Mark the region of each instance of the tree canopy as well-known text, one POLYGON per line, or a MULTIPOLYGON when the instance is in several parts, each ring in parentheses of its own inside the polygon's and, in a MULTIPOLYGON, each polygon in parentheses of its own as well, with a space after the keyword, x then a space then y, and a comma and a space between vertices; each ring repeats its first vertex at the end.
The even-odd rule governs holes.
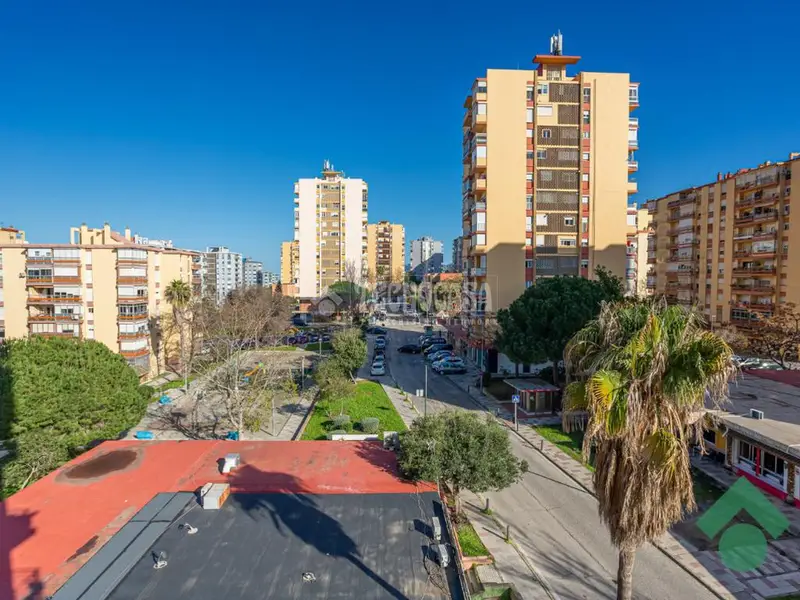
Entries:
POLYGON ((706 330, 701 315, 678 306, 667 306, 664 301, 646 302, 629 301, 615 305, 604 305, 598 317, 574 336, 565 350, 566 371, 577 379, 567 386, 562 423, 566 431, 585 425, 583 453, 587 460, 591 447, 595 450, 594 483, 601 517, 609 529, 612 542, 619 548, 618 599, 631 599, 633 557, 637 548, 659 537, 695 507, 689 452, 690 442, 702 443, 703 409, 718 407, 727 397, 729 379, 736 371, 732 350, 718 335, 706 330))
POLYGON ((794 303, 778 304, 773 314, 753 322, 754 328, 747 336, 741 335, 734 337, 729 341, 735 349, 748 352, 760 357, 771 359, 784 368, 790 368, 789 362, 798 361, 798 348, 800 348, 800 311, 794 303))
POLYGON ((602 268, 597 268, 595 281, 576 276, 559 276, 540 280, 530 287, 506 309, 499 310, 497 316, 499 329, 495 340, 499 350, 517 364, 528 364, 549 361, 557 363, 563 358, 565 346, 572 336, 599 313, 601 305, 604 301, 614 302, 622 298, 622 285, 620 280, 602 268))
POLYGON ((513 454, 508 434, 504 428, 490 417, 481 418, 475 413, 460 411, 449 411, 416 419, 409 430, 401 434, 399 464, 404 474, 413 479, 431 481, 441 481, 448 484, 457 499, 461 489, 468 489, 476 493, 503 489, 516 482, 527 469, 527 462, 518 460, 513 454))
POLYGON ((9 440, 14 454, 4 467, 3 493, 11 493, 27 482, 37 479, 64 462, 94 440, 117 438, 120 433, 134 426, 143 416, 150 394, 149 388, 140 385, 137 374, 123 358, 98 341, 34 337, 29 339, 11 340, 0 346, 0 439, 9 440))
POLYGON ((367 345, 363 338, 360 330, 355 328, 350 328, 335 333, 332 338, 333 360, 347 375, 351 375, 365 363, 367 356, 367 345))

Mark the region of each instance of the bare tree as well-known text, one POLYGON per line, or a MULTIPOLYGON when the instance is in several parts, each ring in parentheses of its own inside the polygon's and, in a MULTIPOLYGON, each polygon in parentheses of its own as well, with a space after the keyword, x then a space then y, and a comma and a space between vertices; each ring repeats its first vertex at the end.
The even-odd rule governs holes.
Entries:
POLYGON ((233 293, 220 307, 207 302, 198 314, 201 326, 205 351, 215 366, 206 374, 204 382, 205 394, 221 398, 228 419, 233 429, 243 438, 245 431, 258 431, 273 411, 276 402, 280 396, 294 393, 296 389, 290 368, 284 362, 281 354, 268 352, 257 355, 251 351, 257 339, 270 329, 272 321, 276 321, 276 308, 269 306, 260 295, 248 292, 233 293))

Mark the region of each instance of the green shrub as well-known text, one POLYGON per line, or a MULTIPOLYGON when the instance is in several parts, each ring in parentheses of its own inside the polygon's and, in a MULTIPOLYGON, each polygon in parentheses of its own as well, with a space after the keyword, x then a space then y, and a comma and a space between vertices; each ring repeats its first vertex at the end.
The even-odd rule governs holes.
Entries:
POLYGON ((379 429, 380 423, 379 419, 374 417, 368 417, 363 419, 362 419, 360 424, 362 429, 364 433, 371 434, 378 433, 379 429))
POLYGON ((333 426, 338 430, 345 430, 349 429, 351 422, 350 415, 335 415, 332 419, 333 426))

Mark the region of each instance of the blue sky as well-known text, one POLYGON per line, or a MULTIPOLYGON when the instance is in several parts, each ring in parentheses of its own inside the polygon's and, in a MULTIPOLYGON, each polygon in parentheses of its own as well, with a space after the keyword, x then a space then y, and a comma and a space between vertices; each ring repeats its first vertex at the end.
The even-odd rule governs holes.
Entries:
POLYGON ((800 150, 799 81, 793 43, 800 10, 795 2, 754 11, 745 1, 605 4, 578 0, 570 4, 523 2, 275 2, 253 1, 29 2, 0 0, 0 222, 25 229, 32 242, 65 242, 71 225, 109 223, 194 249, 221 243, 278 268, 280 241, 292 237, 292 181, 317 174, 324 157, 370 185, 370 221, 385 219, 406 224, 408 240, 426 234, 444 240, 447 259, 452 238, 460 233, 461 122, 463 99, 473 79, 487 68, 527 68, 534 53, 547 51, 549 35, 561 28, 567 53, 581 55, 583 70, 630 72, 641 83, 639 201, 713 178, 717 172, 785 158, 791 150, 800 150))

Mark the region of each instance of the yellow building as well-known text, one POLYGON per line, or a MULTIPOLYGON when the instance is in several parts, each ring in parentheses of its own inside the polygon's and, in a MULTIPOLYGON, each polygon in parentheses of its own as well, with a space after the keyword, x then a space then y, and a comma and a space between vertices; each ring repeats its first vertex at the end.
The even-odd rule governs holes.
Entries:
POLYGON ((73 337, 98 340, 122 355, 144 376, 157 374, 158 364, 149 331, 149 319, 172 310, 164 298, 164 290, 171 281, 178 279, 194 284, 193 252, 134 244, 129 229, 122 235, 111 230, 108 224, 96 230, 84 225, 71 229, 69 244, 30 244, 18 239, 10 243, 4 236, 0 243, 0 338, 18 338, 34 335, 73 337))
POLYGON ((646 283, 648 267, 647 261, 648 233, 649 214, 647 208, 639 208, 635 205, 628 206, 627 223, 628 228, 627 237, 627 244, 625 282, 625 294, 630 295, 636 295, 643 296, 647 294, 646 283))
POLYGON ((396 273, 405 271, 405 231, 403 225, 390 223, 386 221, 381 221, 376 224, 367 224, 367 261, 368 273, 375 277, 375 281, 392 281, 396 273))
POLYGON ((299 267, 299 241, 287 241, 281 243, 281 259, 280 284, 296 284, 297 278, 297 271, 299 267))
POLYGON ((671 302, 699 306, 712 324, 731 324, 748 328, 758 317, 771 315, 777 303, 800 303, 800 240, 796 229, 790 229, 790 205, 800 203, 800 190, 791 191, 791 181, 800 178, 800 153, 792 153, 786 162, 765 162, 756 168, 718 175, 716 181, 698 187, 688 188, 648 202, 648 211, 651 217, 651 232, 648 242, 648 289, 651 293, 665 294, 671 302))
POLYGON ((481 319, 516 300, 537 278, 558 275, 580 275, 593 278, 595 268, 602 265, 624 280, 626 268, 627 214, 629 196, 637 191, 636 183, 628 177, 639 168, 634 156, 638 143, 638 120, 629 113, 639 105, 638 84, 631 82, 628 74, 583 72, 568 74, 567 69, 580 61, 579 57, 562 55, 560 37, 552 42, 551 54, 535 56, 533 70, 488 69, 485 77, 476 79, 466 100, 463 124, 463 194, 462 213, 464 262, 472 319, 481 319))

